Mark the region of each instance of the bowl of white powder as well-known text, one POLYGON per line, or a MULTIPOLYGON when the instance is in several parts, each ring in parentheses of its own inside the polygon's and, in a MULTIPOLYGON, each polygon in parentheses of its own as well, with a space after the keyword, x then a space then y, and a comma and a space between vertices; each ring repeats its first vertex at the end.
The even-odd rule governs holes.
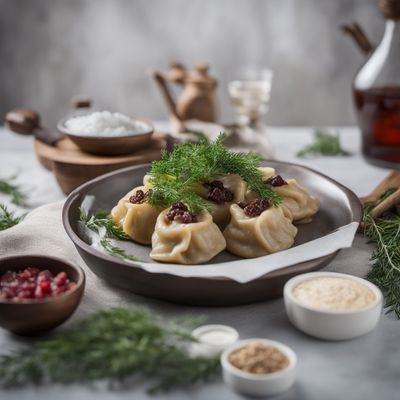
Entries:
POLYGON ((82 150, 88 153, 100 155, 117 155, 128 154, 133 152, 148 145, 150 141, 154 129, 151 124, 143 120, 135 119, 119 113, 106 111, 97 111, 89 113, 66 117, 59 122, 58 126, 58 130, 72 141, 82 150))

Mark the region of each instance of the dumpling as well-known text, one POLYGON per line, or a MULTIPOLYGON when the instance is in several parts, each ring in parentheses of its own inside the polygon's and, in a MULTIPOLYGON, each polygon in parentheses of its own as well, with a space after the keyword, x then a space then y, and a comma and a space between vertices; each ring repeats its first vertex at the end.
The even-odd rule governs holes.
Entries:
POLYGON ((150 173, 146 173, 143 178, 143 184, 146 188, 150 188, 151 186, 151 185, 150 181, 151 177, 150 173))
POLYGON ((143 244, 150 244, 157 218, 160 212, 160 210, 150 205, 146 202, 147 192, 145 186, 140 186, 135 188, 126 194, 111 211, 111 215, 113 220, 116 225, 122 227, 123 231, 134 241, 143 244))
MULTIPOLYGON (((280 175, 276 175, 274 168, 263 167, 258 169, 262 172, 264 182, 271 186, 283 199, 281 206, 286 217, 297 223, 301 223, 310 222, 312 217, 316 214, 319 209, 320 204, 318 199, 310 195, 307 190, 300 186, 295 179, 284 180, 280 175)), ((247 190, 245 197, 246 201, 252 201, 259 196, 255 193, 247 190)))
POLYGON ((226 248, 226 243, 225 239, 218 227, 213 221, 211 214, 205 211, 197 215, 190 212, 183 203, 178 203, 172 207, 161 212, 157 219, 155 229, 152 238, 152 250, 149 256, 154 260, 168 263, 191 264, 197 264, 207 262, 226 248))
POLYGON ((264 181, 275 175, 276 175, 275 169, 271 167, 258 167, 257 169, 261 172, 262 176, 262 177, 264 181))
POLYGON ((295 179, 288 179, 285 185, 274 187, 274 189, 283 199, 281 206, 284 211, 286 216, 290 218, 297 223, 303 223, 310 222, 312 217, 316 214, 320 206, 319 200, 313 196, 310 195, 307 190, 306 190, 299 185, 295 179))
POLYGON ((230 217, 229 209, 232 204, 242 202, 244 199, 246 191, 246 184, 242 178, 238 175, 233 174, 229 174, 212 181, 204 183, 199 192, 201 196, 207 199, 210 208, 210 212, 214 222, 222 229, 229 223, 230 217))
POLYGON ((251 258, 258 257, 277 252, 288 248, 292 246, 297 233, 297 229, 285 215, 281 207, 270 207, 269 202, 263 199, 256 199, 250 203, 244 208, 236 204, 231 205, 230 209, 231 217, 230 223, 223 232, 227 245, 227 250, 235 255, 246 258, 251 258))

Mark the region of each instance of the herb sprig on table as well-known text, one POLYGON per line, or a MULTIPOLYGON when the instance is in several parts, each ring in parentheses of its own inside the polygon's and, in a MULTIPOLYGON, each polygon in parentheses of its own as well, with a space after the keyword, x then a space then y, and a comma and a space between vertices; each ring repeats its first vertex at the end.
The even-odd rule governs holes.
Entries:
POLYGON ((184 320, 177 323, 165 321, 144 309, 126 308, 115 308, 98 312, 74 325, 69 331, 39 342, 33 348, 0 356, 0 384, 4 387, 17 387, 31 383, 39 384, 47 382, 63 383, 88 382, 104 379, 111 381, 119 381, 136 374, 143 376, 151 380, 150 392, 164 391, 206 380, 219 371, 219 363, 218 359, 194 358, 190 356, 186 347, 193 340, 186 329, 192 325, 190 320, 184 320))
POLYGON ((314 134, 314 143, 304 148, 297 153, 297 157, 304 158, 308 156, 318 155, 329 156, 349 156, 352 154, 350 152, 343 150, 341 146, 339 133, 333 134, 323 130, 317 129, 314 134))
POLYGON ((0 179, 0 193, 3 193, 11 196, 11 202, 16 205, 19 206, 25 205, 24 204, 26 198, 26 195, 21 191, 20 187, 12 182, 12 179, 0 179))
POLYGON ((397 189, 391 188, 380 196, 377 202, 369 202, 364 205, 364 214, 363 218, 364 228, 364 235, 375 243, 376 247, 370 259, 372 267, 366 278, 378 286, 383 292, 385 299, 385 307, 388 313, 393 312, 400 319, 400 215, 393 212, 389 212, 375 220, 369 215, 372 208, 384 200, 397 189))
POLYGON ((2 231, 12 227, 20 223, 24 217, 24 215, 20 216, 16 216, 14 212, 10 211, 5 205, 1 204, 0 205, 0 231, 2 231))
POLYGON ((207 201, 198 194, 203 183, 227 174, 236 174, 241 176, 251 190, 257 193, 263 198, 269 198, 275 206, 281 202, 281 197, 268 186, 263 183, 261 171, 256 170, 263 158, 253 153, 238 153, 230 151, 223 145, 224 135, 220 134, 216 141, 210 142, 203 140, 196 144, 190 143, 177 145, 171 153, 163 151, 161 160, 152 163, 149 181, 152 187, 148 200, 151 205, 162 208, 166 208, 179 201, 185 203, 191 211, 197 213, 209 207, 207 201))

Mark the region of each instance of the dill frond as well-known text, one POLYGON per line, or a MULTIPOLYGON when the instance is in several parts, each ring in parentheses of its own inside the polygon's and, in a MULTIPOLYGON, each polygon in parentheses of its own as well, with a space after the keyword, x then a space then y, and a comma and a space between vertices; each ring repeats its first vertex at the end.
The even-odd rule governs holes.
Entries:
POLYGON ((377 202, 370 202, 364 205, 364 213, 363 217, 364 227, 364 236, 372 240, 376 245, 370 259, 371 269, 367 275, 367 279, 379 287, 384 295, 385 299, 385 307, 387 313, 393 312, 400 319, 400 216, 389 212, 379 219, 375 220, 369 214, 373 207, 385 199, 397 189, 391 187, 381 195, 377 202))
POLYGON ((13 212, 9 211, 5 205, 1 204, 0 205, 0 231, 5 230, 20 223, 24 217, 24 215, 20 216, 16 216, 13 212))
POLYGON ((192 212, 198 212, 207 208, 207 202, 196 191, 196 187, 206 182, 228 174, 237 174, 246 182, 249 188, 257 193, 262 197, 270 199, 275 206, 281 202, 281 197, 268 186, 263 183, 262 174, 257 170, 262 158, 254 153, 238 153, 230 151, 223 144, 224 136, 222 132, 214 142, 202 141, 198 143, 188 143, 177 145, 172 152, 162 152, 162 159, 152 163, 150 174, 150 181, 152 189, 148 202, 155 207, 168 207, 179 201, 184 202, 192 212))
POLYGON ((314 155, 333 156, 349 156, 352 154, 350 152, 343 150, 341 146, 339 133, 333 134, 323 130, 317 129, 314 134, 314 143, 304 148, 297 153, 297 157, 303 158, 314 155))

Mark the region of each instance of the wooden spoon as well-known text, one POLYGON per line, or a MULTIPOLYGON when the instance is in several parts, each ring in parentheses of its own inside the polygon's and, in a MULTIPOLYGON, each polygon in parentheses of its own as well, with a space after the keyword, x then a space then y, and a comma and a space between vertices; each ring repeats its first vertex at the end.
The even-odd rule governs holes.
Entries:
POLYGON ((41 126, 40 121, 40 117, 38 113, 34 111, 27 109, 14 109, 7 113, 5 117, 5 121, 9 128, 11 130, 16 133, 24 135, 33 135, 37 139, 49 145, 54 146, 56 142, 63 137, 62 133, 49 131, 47 128, 41 126))
POLYGON ((387 177, 383 179, 373 191, 368 195, 360 198, 360 201, 364 204, 368 202, 375 201, 377 201, 382 194, 387 190, 390 188, 400 188, 400 171, 392 171, 387 177))
POLYGON ((392 171, 384 180, 380 182, 376 188, 368 195, 360 199, 363 205, 369 202, 377 202, 380 196, 388 190, 388 189, 393 188, 398 189, 390 195, 385 199, 377 204, 370 212, 370 216, 374 219, 378 218, 387 211, 395 207, 398 213, 400 210, 400 171, 392 171))

